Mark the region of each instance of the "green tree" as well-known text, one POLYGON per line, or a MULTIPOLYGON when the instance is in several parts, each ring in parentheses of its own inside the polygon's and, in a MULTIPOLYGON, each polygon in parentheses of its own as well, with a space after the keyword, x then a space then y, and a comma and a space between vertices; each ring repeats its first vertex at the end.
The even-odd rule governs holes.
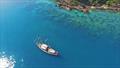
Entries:
POLYGON ((80 4, 79 0, 73 0, 69 3, 73 6, 76 6, 80 4))
POLYGON ((120 4, 120 0, 109 0, 105 3, 108 5, 111 5, 120 4))
POLYGON ((101 5, 106 4, 106 2, 109 0, 89 0, 89 2, 93 5, 97 5, 97 4, 101 5))

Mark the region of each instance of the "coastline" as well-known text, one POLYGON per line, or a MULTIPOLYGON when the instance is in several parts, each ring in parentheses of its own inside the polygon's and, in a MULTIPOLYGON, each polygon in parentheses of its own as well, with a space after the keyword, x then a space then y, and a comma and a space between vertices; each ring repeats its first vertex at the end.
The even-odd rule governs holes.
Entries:
POLYGON ((111 6, 105 5, 79 5, 81 4, 77 5, 72 5, 70 4, 71 0, 57 0, 56 2, 59 8, 60 7, 64 9, 69 10, 69 11, 74 9, 80 11, 85 12, 83 13, 87 13, 91 10, 97 10, 95 9, 102 10, 109 10, 117 12, 120 12, 120 4, 115 5, 111 6))

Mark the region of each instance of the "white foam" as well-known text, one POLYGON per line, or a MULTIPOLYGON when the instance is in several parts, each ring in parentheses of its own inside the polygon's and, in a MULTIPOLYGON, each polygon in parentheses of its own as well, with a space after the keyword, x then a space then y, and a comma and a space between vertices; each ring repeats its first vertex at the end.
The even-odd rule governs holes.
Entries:
POLYGON ((14 56, 6 56, 5 52, 1 52, 3 53, 0 53, 0 68, 14 68, 16 62, 14 58, 12 57, 14 56))

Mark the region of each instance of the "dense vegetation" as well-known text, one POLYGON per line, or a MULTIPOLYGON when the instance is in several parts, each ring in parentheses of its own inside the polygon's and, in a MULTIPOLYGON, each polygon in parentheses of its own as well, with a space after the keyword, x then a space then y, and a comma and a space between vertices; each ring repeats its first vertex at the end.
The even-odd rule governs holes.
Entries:
POLYGON ((120 0, 72 0, 71 4, 73 5, 77 5, 79 1, 79 3, 82 3, 88 5, 107 5, 112 6, 113 5, 120 4, 120 0))

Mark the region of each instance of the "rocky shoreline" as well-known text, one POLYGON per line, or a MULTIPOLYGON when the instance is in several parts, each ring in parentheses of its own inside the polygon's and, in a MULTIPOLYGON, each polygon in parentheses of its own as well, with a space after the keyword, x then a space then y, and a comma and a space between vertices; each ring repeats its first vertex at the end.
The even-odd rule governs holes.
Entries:
POLYGON ((93 9, 106 10, 110 10, 120 12, 120 4, 118 4, 113 6, 101 5, 103 6, 99 5, 100 6, 96 5, 88 5, 90 6, 86 5, 80 5, 82 4, 76 5, 72 5, 70 4, 71 0, 57 0, 57 4, 58 6, 67 10, 72 10, 73 9, 81 11, 85 13, 88 13, 89 11, 89 10, 93 9))
POLYGON ((91 6, 91 9, 95 9, 106 10, 110 10, 120 12, 120 3, 119 5, 111 6, 104 5, 100 6, 91 6))

